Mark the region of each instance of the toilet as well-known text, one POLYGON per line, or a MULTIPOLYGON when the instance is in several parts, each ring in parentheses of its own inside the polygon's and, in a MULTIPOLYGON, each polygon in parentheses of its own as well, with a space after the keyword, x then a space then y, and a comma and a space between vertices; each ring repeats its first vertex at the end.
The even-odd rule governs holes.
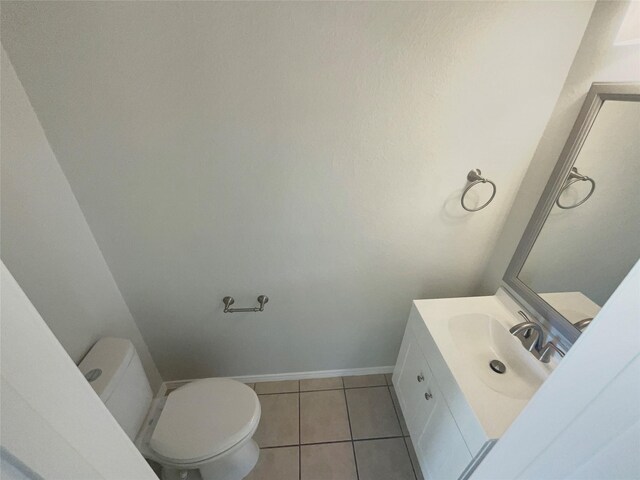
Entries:
POLYGON ((79 368, 114 417, 145 458, 158 462, 162 467, 162 479, 167 480, 239 480, 248 475, 258 461, 259 449, 252 437, 257 428, 261 413, 258 397, 251 388, 237 381, 224 378, 210 378, 192 381, 173 391, 166 397, 153 399, 152 391, 138 355, 132 343, 125 339, 107 337, 98 341, 80 363, 79 368))

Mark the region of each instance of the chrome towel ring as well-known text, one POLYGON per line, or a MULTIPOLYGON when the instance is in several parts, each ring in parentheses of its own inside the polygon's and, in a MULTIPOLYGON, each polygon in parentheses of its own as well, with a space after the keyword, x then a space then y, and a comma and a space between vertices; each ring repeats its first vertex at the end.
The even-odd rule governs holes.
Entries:
POLYGON ((564 209, 572 209, 577 207, 583 204, 591 197, 595 190, 596 186, 595 181, 591 178, 585 175, 580 174, 577 168, 573 167, 563 186, 560 191, 556 200, 556 204, 559 208, 564 209), (591 188, 587 195, 580 201, 573 205, 564 205, 560 203, 560 197, 565 190, 575 183, 580 181, 586 181, 591 183, 591 188))
POLYGON ((475 212, 480 210, 486 207, 494 199, 497 190, 496 186, 494 182, 485 178, 481 176, 481 172, 478 168, 470 171, 467 176, 467 179, 469 183, 464 190, 462 194, 461 201, 461 206, 467 211, 471 212, 475 212), (467 207, 464 202, 465 196, 471 188, 480 183, 488 183, 493 187, 493 191, 488 201, 475 209, 467 207))

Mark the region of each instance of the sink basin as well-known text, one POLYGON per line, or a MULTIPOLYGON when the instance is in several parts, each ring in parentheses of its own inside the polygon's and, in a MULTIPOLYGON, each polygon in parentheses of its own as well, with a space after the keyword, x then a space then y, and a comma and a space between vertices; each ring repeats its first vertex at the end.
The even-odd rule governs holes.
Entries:
MULTIPOLYGON (((483 432, 475 441, 481 444, 483 438, 500 438, 557 366, 557 361, 542 363, 523 347, 519 340, 509 333, 509 329, 523 320, 517 313, 522 307, 499 288, 495 296, 418 300, 414 301, 415 312, 410 318, 430 369, 442 392, 452 413, 466 419, 465 404, 470 407, 483 432), (494 359, 504 363, 506 373, 500 374, 493 371, 489 365, 494 359)), ((467 428, 471 439, 475 434, 472 418, 460 422, 461 429, 467 428)))
POLYGON ((525 350, 519 340, 509 333, 508 329, 495 318, 487 314, 471 313, 450 317, 448 325, 450 334, 456 348, 464 359, 466 365, 486 386, 497 392, 515 399, 528 399, 532 396, 549 374, 539 361, 529 352, 525 350), (505 373, 497 373, 490 366, 491 360, 498 360, 503 363, 506 368, 505 373))

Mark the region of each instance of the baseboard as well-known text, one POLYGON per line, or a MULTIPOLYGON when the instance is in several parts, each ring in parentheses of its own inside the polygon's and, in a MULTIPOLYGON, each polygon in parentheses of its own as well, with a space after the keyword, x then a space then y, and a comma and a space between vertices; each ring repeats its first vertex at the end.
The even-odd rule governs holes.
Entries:
MULTIPOLYGON (((252 383, 270 381, 295 380, 318 378, 339 377, 360 375, 383 374, 392 373, 395 366, 382 366, 380 367, 371 367, 351 369, 324 370, 320 371, 295 372, 275 374, 252 375, 229 377, 244 383, 252 383)), ((167 381, 162 384, 158 392, 158 396, 164 396, 167 390, 174 389, 197 379, 187 379, 183 380, 167 381)))
POLYGON ((268 381, 295 380, 318 378, 323 378, 345 376, 380 374, 392 373, 395 366, 385 366, 383 367, 371 367, 351 369, 326 370, 320 371, 298 372, 275 374, 240 376, 230 377, 244 383, 252 383, 268 381))

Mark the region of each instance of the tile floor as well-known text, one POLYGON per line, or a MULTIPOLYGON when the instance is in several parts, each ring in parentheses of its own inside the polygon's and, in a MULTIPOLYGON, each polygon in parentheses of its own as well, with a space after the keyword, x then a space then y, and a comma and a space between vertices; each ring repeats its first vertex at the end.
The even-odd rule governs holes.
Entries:
POLYGON ((258 383, 250 384, 259 396, 262 409, 262 417, 254 438, 261 448, 260 459, 246 480, 423 480, 395 395, 390 375, 372 375, 258 383))

